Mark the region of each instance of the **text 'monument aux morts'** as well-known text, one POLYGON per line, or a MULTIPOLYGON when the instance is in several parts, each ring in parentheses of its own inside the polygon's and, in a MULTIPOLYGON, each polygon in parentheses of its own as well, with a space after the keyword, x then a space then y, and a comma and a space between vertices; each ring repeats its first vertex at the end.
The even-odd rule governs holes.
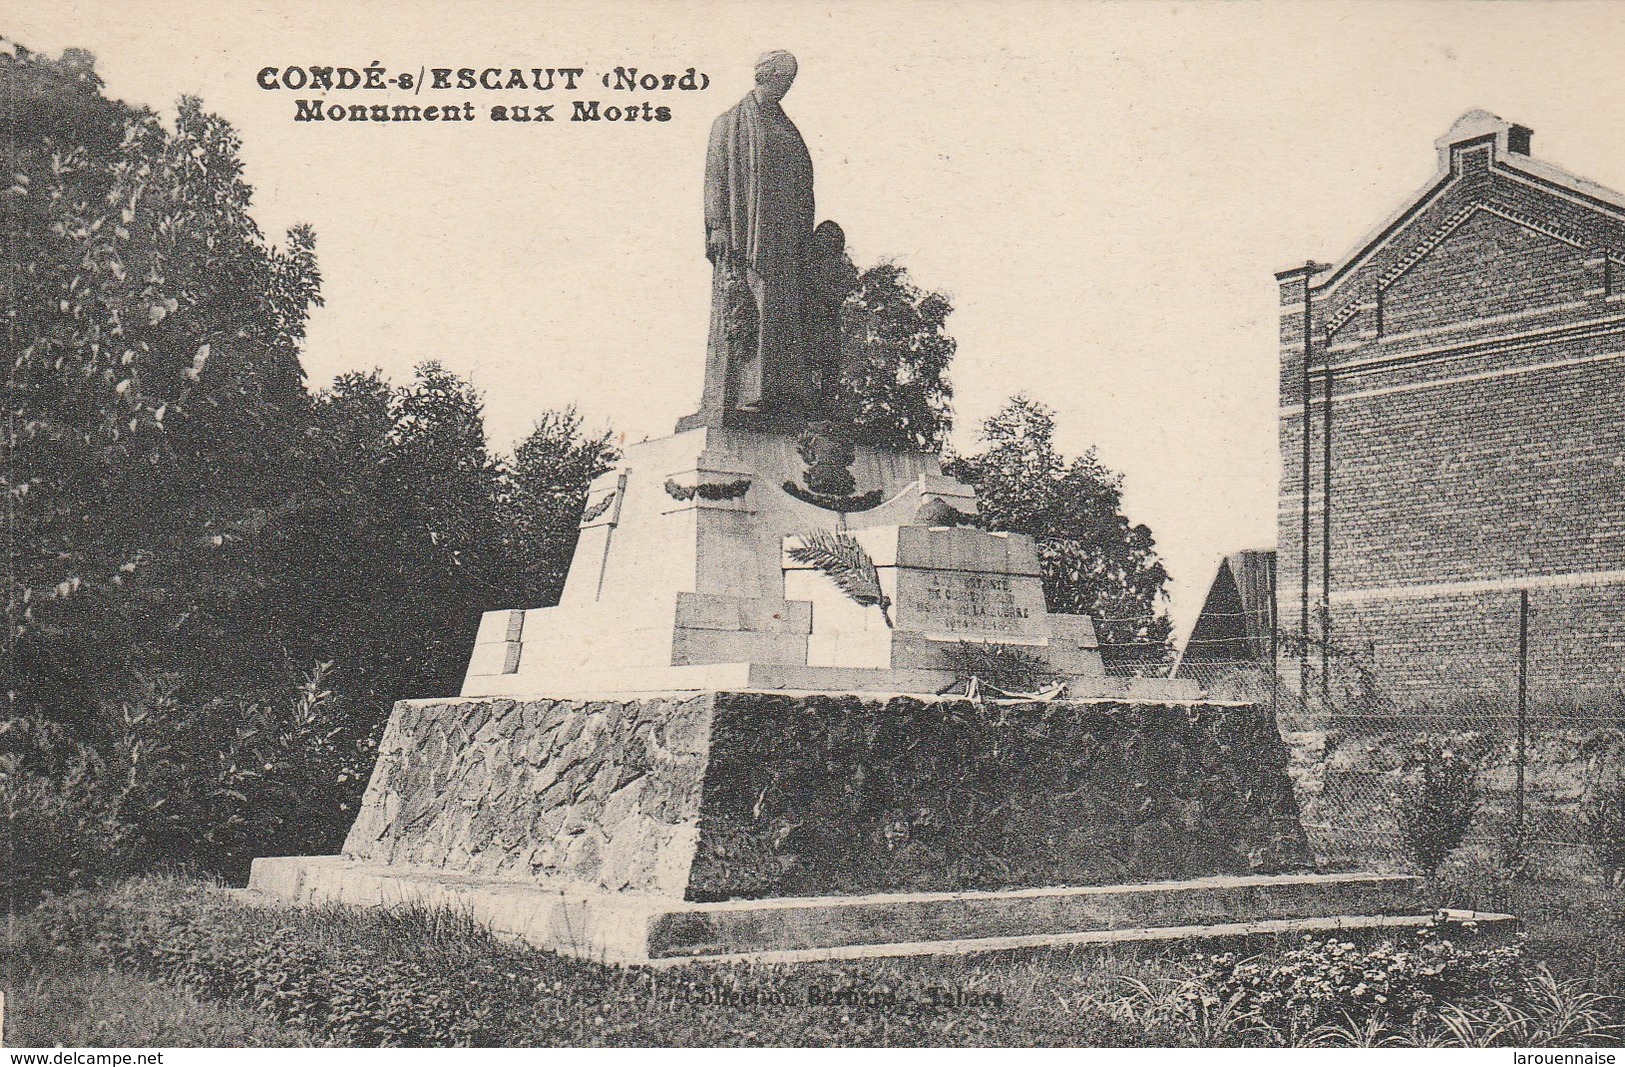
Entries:
POLYGON ((692 66, 680 71, 657 71, 621 65, 599 75, 583 67, 425 67, 393 71, 375 60, 365 67, 314 65, 264 66, 255 77, 260 89, 317 95, 294 98, 294 122, 473 122, 483 115, 491 122, 667 122, 672 118, 671 107, 659 102, 667 94, 708 90, 710 77, 692 66), (553 93, 594 93, 599 86, 612 95, 608 99, 588 97, 537 103, 518 94, 553 93), (440 102, 436 94, 448 91, 504 94, 500 103, 476 103, 474 99, 440 102), (629 101, 622 94, 644 94, 641 99, 629 101), (410 102, 399 99, 406 93, 413 98, 410 102))

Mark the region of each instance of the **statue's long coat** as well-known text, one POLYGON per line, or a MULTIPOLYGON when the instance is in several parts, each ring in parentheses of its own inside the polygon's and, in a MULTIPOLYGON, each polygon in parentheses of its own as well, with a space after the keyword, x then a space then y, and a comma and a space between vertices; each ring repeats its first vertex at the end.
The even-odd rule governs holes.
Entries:
POLYGON ((725 253, 716 257, 704 408, 751 407, 780 411, 807 403, 817 390, 804 353, 807 247, 814 221, 813 179, 810 155, 800 134, 776 102, 759 100, 753 91, 714 121, 708 147, 704 196, 707 241, 721 240, 725 253), (730 353, 724 321, 726 276, 730 268, 743 271, 757 306, 757 343, 737 346, 730 353))

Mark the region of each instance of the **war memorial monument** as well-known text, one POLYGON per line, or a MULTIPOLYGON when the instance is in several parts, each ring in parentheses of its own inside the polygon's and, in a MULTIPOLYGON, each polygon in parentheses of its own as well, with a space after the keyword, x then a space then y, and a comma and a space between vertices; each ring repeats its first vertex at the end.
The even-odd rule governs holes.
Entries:
POLYGON ((938 455, 873 449, 851 442, 830 402, 841 368, 839 310, 854 281, 840 226, 815 218, 811 156, 780 103, 798 72, 788 52, 759 60, 753 89, 714 122, 705 162, 704 235, 714 280, 702 402, 671 436, 634 445, 588 494, 568 581, 558 606, 487 612, 459 696, 399 702, 392 713, 369 788, 341 856, 257 859, 250 889, 306 902, 445 905, 545 948, 616 962, 733 958, 792 960, 1248 932, 1422 923, 1415 878, 1315 871, 1287 771, 1287 752, 1268 707, 1205 700, 1190 683, 1107 675, 1089 617, 1048 613, 1033 540, 975 527, 975 491, 941 473, 938 455), (1016 649, 1048 666, 1048 689, 988 702, 948 691, 964 681, 953 654, 968 645, 1016 649))

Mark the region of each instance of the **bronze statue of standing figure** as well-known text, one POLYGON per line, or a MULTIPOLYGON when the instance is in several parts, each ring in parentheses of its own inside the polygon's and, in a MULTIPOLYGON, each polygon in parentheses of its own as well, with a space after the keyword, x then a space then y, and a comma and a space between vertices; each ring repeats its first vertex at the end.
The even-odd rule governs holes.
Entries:
POLYGON ((839 307, 856 284, 856 272, 844 252, 844 234, 832 221, 814 228, 813 170, 806 142, 779 104, 797 76, 797 62, 789 52, 773 51, 756 61, 754 88, 714 122, 709 139, 704 186, 705 251, 714 268, 704 391, 699 414, 684 420, 684 425, 752 424, 785 430, 810 419, 827 417, 840 374, 839 307))

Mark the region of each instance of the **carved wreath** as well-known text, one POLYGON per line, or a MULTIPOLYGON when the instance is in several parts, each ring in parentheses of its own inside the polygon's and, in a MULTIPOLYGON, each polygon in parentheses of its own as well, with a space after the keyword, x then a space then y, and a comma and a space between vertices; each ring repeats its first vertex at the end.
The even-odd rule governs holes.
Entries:
POLYGON ((856 495, 834 496, 813 492, 803 488, 792 481, 785 481, 782 486, 786 492, 802 501, 823 509, 843 513, 852 513, 866 511, 878 506, 882 503, 882 494, 880 490, 874 490, 856 495))
POLYGON ((693 486, 683 486, 670 479, 665 482, 664 488, 668 495, 679 501, 688 501, 697 497, 709 501, 733 500, 744 496, 751 486, 750 479, 743 479, 722 483, 699 483, 693 486))
POLYGON ((617 491, 611 491, 598 502, 585 510, 578 524, 584 526, 603 515, 611 506, 617 495, 617 491))

